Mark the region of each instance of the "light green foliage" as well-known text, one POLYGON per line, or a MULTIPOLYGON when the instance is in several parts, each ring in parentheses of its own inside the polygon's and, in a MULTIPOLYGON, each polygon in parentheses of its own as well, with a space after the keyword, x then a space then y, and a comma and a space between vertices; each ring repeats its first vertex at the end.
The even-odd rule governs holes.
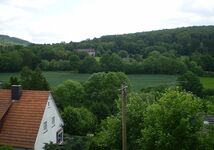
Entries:
POLYGON ((82 108, 75 108, 70 106, 66 106, 68 107, 65 107, 63 112, 62 115, 63 119, 65 123, 64 130, 65 128, 65 132, 71 135, 84 135, 84 136, 89 133, 93 133, 92 132, 94 129, 96 124, 95 117, 92 113, 85 108, 81 107, 82 108))
POLYGON ((164 94, 158 102, 148 106, 145 112, 144 117, 144 128, 142 131, 141 145, 143 149, 161 149, 165 150, 170 149, 195 149, 198 147, 199 143, 197 136, 197 132, 201 129, 202 121, 200 118, 199 114, 202 110, 201 109, 201 104, 199 100, 192 95, 188 93, 169 90, 169 91, 164 94))
POLYGON ((83 104, 84 96, 84 89, 82 85, 78 82, 77 81, 67 80, 57 86, 54 90, 54 97, 58 106, 62 109, 67 106, 70 105, 74 107, 77 107, 82 105, 83 104))

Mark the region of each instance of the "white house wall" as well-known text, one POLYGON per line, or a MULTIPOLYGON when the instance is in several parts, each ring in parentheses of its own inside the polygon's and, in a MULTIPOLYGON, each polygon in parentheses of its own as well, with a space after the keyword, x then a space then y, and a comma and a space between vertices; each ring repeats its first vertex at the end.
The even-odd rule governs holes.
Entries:
POLYGON ((44 146, 44 143, 50 143, 52 141, 54 143, 56 143, 56 132, 62 128, 63 122, 55 104, 51 95, 50 93, 46 106, 41 123, 39 129, 36 140, 34 147, 35 150, 42 150, 44 146), (46 120, 47 122, 47 131, 45 132, 43 128, 43 124, 46 120), (55 116, 55 126, 52 125, 52 117, 55 116))

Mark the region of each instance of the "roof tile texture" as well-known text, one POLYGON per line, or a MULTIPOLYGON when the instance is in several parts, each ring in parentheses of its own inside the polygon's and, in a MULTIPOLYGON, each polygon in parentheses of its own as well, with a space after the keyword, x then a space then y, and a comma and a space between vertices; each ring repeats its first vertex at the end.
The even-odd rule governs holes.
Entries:
MULTIPOLYGON (((37 91, 23 90, 22 93, 20 100, 13 102, 7 113, 2 121, 4 123, 3 124, 0 130, 0 144, 10 145, 14 147, 30 148, 34 148, 34 146, 40 125, 48 98, 49 94, 50 94, 49 91, 37 91)), ((11 100, 11 90, 0 90, 0 117, 2 112, 4 112, 4 106, 10 102, 11 100)))

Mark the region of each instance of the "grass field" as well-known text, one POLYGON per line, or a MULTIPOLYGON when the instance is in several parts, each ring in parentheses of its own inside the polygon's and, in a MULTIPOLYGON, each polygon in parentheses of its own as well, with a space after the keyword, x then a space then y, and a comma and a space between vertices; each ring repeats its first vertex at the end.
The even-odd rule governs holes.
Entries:
MULTIPOLYGON (((128 75, 129 78, 132 84, 133 89, 135 90, 139 90, 143 88, 150 87, 158 86, 163 84, 172 85, 176 84, 176 80, 177 76, 173 75, 128 75)), ((79 81, 83 81, 87 80, 90 75, 91 74, 80 74, 68 72, 69 71, 65 72, 61 71, 63 72, 44 72, 44 75, 47 79, 51 86, 52 87, 54 87, 64 81, 69 79, 79 81)), ((214 77, 201 77, 200 79, 205 88, 207 88, 214 89, 214 77)), ((4 82, 8 82, 10 76, 18 76, 18 73, 0 73, 0 81, 4 82)))
POLYGON ((203 85, 205 89, 214 89, 214 77, 201 77, 200 80, 203 85))

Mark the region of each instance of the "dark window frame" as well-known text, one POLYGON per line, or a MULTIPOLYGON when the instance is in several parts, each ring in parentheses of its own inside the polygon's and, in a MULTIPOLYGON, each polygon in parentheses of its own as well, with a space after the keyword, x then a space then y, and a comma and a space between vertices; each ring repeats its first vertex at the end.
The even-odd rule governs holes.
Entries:
POLYGON ((62 144, 63 142, 63 129, 62 128, 60 129, 56 132, 56 140, 57 144, 62 144))

